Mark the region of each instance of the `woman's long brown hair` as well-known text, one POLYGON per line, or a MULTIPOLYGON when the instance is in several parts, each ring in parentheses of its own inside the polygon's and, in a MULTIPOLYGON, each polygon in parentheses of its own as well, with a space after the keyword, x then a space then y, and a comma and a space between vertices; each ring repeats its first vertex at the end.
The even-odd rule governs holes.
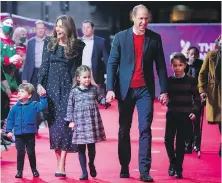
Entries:
POLYGON ((53 51, 57 48, 58 44, 57 34, 56 29, 56 25, 59 19, 60 20, 62 21, 62 25, 65 27, 67 39, 66 42, 67 45, 64 50, 65 54, 65 58, 66 57, 69 59, 75 57, 77 54, 74 47, 75 47, 75 42, 77 38, 77 32, 76 27, 74 21, 72 17, 67 15, 62 15, 58 17, 56 21, 55 27, 54 27, 52 36, 49 41, 48 48, 48 50, 53 51))

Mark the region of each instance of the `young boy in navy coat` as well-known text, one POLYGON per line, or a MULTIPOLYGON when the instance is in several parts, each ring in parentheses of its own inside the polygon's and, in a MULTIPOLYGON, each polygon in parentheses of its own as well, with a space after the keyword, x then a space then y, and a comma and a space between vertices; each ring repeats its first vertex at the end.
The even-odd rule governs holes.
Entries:
POLYGON ((35 134, 37 131, 37 123, 36 118, 38 113, 48 107, 48 105, 46 96, 40 96, 40 102, 32 101, 31 98, 34 92, 34 87, 31 83, 27 83, 19 85, 18 102, 12 107, 9 113, 7 120, 6 132, 8 137, 11 138, 13 135, 13 130, 14 128, 15 141, 17 152, 17 173, 15 178, 22 178, 22 174, 24 165, 25 153, 25 148, 26 148, 30 164, 34 177, 39 177, 39 173, 36 168, 35 142, 35 134))

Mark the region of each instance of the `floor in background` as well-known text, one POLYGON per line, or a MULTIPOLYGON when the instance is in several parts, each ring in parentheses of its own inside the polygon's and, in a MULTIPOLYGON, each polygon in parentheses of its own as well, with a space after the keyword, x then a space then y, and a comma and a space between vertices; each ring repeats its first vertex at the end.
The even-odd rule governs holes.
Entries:
MULTIPOLYGON (((80 181, 79 178, 81 172, 77 153, 67 154, 67 161, 66 170, 67 178, 56 178, 54 175, 56 168, 56 159, 53 151, 49 150, 48 128, 44 128, 40 129, 39 135, 36 139, 36 144, 37 166, 40 173, 40 178, 33 178, 29 165, 28 159, 26 154, 25 166, 22 179, 15 179, 14 177, 16 173, 16 150, 14 146, 10 147, 8 151, 3 151, 1 155, 1 182, 4 183, 83 183, 140 183, 139 179, 138 164, 138 132, 137 111, 134 115, 131 132, 131 142, 132 154, 130 166, 130 172, 131 178, 127 179, 120 179, 119 176, 120 167, 118 159, 117 149, 118 119, 118 114, 117 103, 113 102, 111 107, 107 109, 100 108, 101 113, 108 141, 96 144, 96 159, 95 163, 98 173, 97 178, 91 178, 90 176, 88 181, 80 181)), ((204 120, 201 158, 199 160, 196 153, 185 155, 184 164, 184 174, 183 172, 184 179, 179 180, 168 176, 167 171, 169 166, 164 143, 165 119, 165 115, 166 107, 161 106, 158 102, 155 102, 155 106, 154 119, 152 125, 152 134, 153 138, 152 143, 152 166, 150 174, 154 179, 156 183, 221 183, 221 160, 218 156, 220 137, 218 126, 214 125, 208 125, 204 120)))

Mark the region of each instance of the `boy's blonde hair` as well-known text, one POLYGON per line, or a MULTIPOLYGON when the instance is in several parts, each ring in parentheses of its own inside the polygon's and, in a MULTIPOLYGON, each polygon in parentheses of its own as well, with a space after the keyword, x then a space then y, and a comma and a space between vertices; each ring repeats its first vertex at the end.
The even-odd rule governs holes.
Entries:
POLYGON ((27 92, 29 92, 27 93, 33 95, 35 90, 34 86, 30 83, 23 83, 25 84, 20 84, 18 89, 22 90, 20 89, 22 89, 26 91, 27 92))
POLYGON ((77 68, 74 79, 73 80, 73 87, 79 86, 79 80, 78 82, 77 77, 79 77, 80 76, 82 72, 90 72, 91 74, 91 84, 97 86, 97 85, 94 80, 93 76, 92 71, 89 67, 85 65, 81 65, 81 66, 77 68))

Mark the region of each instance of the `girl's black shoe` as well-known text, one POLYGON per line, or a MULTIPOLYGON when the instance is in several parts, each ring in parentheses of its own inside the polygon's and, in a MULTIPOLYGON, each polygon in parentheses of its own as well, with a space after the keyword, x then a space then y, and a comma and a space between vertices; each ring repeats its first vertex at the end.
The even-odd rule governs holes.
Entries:
POLYGON ((94 165, 89 165, 90 173, 91 176, 95 178, 97 175, 97 173, 94 165))
POLYGON ((20 170, 18 170, 16 176, 15 174, 15 178, 22 178, 23 176, 23 172, 20 170))

